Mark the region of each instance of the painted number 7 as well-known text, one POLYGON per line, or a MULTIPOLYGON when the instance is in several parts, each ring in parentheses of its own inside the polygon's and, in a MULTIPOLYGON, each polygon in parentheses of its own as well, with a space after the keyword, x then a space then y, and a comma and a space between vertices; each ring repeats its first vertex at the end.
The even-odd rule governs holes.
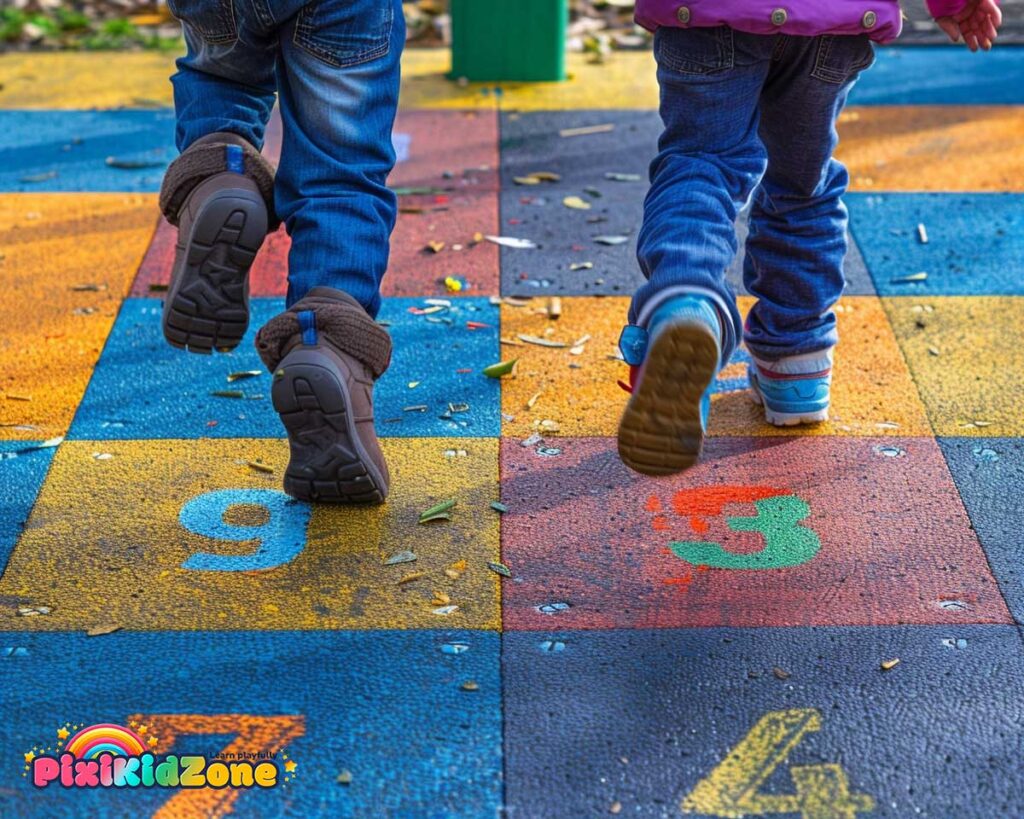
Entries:
POLYGON ((193 498, 181 509, 179 520, 182 526, 191 532, 214 540, 253 544, 252 550, 244 554, 227 554, 207 552, 194 553, 182 563, 182 568, 200 571, 236 572, 268 570, 289 563, 305 548, 306 532, 311 512, 309 506, 296 502, 282 492, 264 489, 228 489, 210 492, 193 498), (265 521, 255 525, 241 525, 225 522, 225 516, 231 508, 245 506, 262 508, 265 521))
POLYGON ((795 790, 794 794, 759 794, 759 789, 806 735, 821 729, 821 714, 816 708, 802 708, 767 713, 716 768, 692 790, 682 803, 681 811, 728 818, 772 814, 800 814, 803 819, 856 819, 857 814, 874 810, 874 801, 869 795, 850 793, 847 774, 839 764, 791 766, 789 771, 795 790))

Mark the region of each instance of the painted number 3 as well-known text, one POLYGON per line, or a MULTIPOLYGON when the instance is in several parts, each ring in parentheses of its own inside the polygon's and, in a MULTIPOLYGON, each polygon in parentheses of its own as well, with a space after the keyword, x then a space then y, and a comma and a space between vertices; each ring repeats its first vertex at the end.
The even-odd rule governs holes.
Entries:
MULTIPOLYGON (((729 552, 720 543, 698 540, 669 543, 669 547, 674 554, 692 565, 714 568, 750 570, 788 568, 808 562, 819 552, 821 544, 816 533, 801 524, 810 515, 810 508, 805 501, 788 491, 766 486, 720 486, 683 490, 673 496, 673 506, 678 515, 688 518, 692 531, 702 535, 710 530, 709 518, 722 516, 726 504, 753 503, 757 513, 752 516, 734 516, 725 518, 727 527, 735 532, 754 532, 762 535, 765 545, 760 551, 748 553, 729 552)), ((656 511, 658 504, 655 497, 648 504, 648 510, 656 511)))

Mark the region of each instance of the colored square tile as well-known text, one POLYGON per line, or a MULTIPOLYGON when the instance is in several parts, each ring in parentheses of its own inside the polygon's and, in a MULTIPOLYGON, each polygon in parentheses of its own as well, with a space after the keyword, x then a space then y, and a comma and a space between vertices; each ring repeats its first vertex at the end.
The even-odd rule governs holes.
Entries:
POLYGON ((1024 106, 907 106, 851 107, 839 119, 840 143, 835 156, 849 168, 852 191, 1016 192, 1024 190, 1024 157, 1018 149, 1019 134, 1024 132, 1024 106))
POLYGON ((240 632, 115 633, 97 639, 78 634, 3 633, 0 644, 21 647, 26 653, 0 661, 0 699, 5 717, 0 738, 10 757, 0 774, 6 816, 14 816, 306 816, 416 816, 474 817, 494 815, 502 796, 501 720, 498 634, 460 631, 399 632, 240 632), (133 720, 146 727, 145 737, 156 737, 155 754, 273 753, 279 779, 286 773, 284 755, 295 763, 295 777, 283 785, 222 790, 170 788, 36 788, 22 776, 21 755, 40 742, 51 747, 63 722, 87 726, 103 722, 126 726, 133 720), (460 688, 467 679, 479 684, 471 693, 460 688), (345 786, 336 780, 347 769, 352 782, 345 786))
MULTIPOLYGON (((399 196, 400 213, 392 238, 389 268, 381 289, 386 296, 452 295, 443 281, 451 275, 466 279, 471 288, 462 295, 489 294, 498 290, 498 248, 488 242, 473 244, 474 233, 491 234, 498 232, 497 117, 495 112, 417 111, 399 113, 394 138, 399 161, 388 181, 395 189, 430 191, 399 196), (427 242, 444 241, 445 248, 437 254, 427 249, 427 242), (453 245, 462 245, 462 250, 452 251, 453 245)), ((255 296, 283 296, 286 291, 290 240, 283 227, 267 238, 250 272, 250 291, 255 296)), ((152 286, 167 284, 173 263, 177 230, 162 219, 131 292, 136 296, 152 295, 152 286)), ((281 126, 276 112, 268 129, 265 153, 275 163, 280 150, 281 126)))
POLYGON ((3 292, 0 298, 0 327, 4 328, 0 349, 0 438, 45 439, 66 433, 122 299, 152 233, 155 197, 135 195, 23 195, 0 195, 0 239, 3 292))
POLYGON ((1017 622, 1024 622, 1024 573, 1021 569, 1020 552, 1020 533, 1024 528, 1024 440, 1017 438, 946 438, 939 441, 973 525, 1004 596, 1017 622))
POLYGON ((39 442, 19 441, 0 441, 0 575, 2 575, 9 556, 26 522, 48 470, 54 451, 51 447, 36 449, 39 442))
POLYGON ((940 436, 1019 436, 1024 434, 1024 416, 1020 410, 1024 396, 1024 329, 1021 324, 1024 299, 1017 297, 929 297, 923 295, 917 298, 888 298, 883 300, 899 342, 936 434, 940 436))
POLYGON ((174 114, 166 109, 150 110, 76 111, 0 111, 0 192, 105 191, 158 192, 166 166, 174 157, 174 114), (107 163, 111 156, 134 167, 117 167, 107 163))
POLYGON ((995 49, 981 61, 960 45, 942 47, 920 48, 891 47, 876 49, 876 62, 870 70, 861 75, 850 96, 851 103, 857 105, 1024 105, 1024 63, 1015 49, 995 49))
POLYGON ((935 440, 820 438, 723 438, 710 441, 700 465, 671 479, 649 479, 630 471, 619 460, 614 439, 572 439, 559 442, 561 455, 545 457, 514 441, 502 441, 502 502, 510 508, 502 520, 503 557, 516 579, 503 588, 504 626, 512 630, 733 626, 870 625, 917 623, 1009 622, 1010 618, 935 440))
MULTIPOLYGON (((502 306, 502 338, 514 340, 520 334, 542 336, 553 328, 552 340, 571 343, 589 334, 583 355, 574 356, 568 349, 551 349, 528 344, 502 347, 503 358, 520 358, 516 376, 502 379, 502 411, 515 419, 503 425, 503 435, 524 437, 537 430, 544 419, 556 422, 560 435, 615 435, 627 397, 616 382, 627 377, 627 367, 616 357, 618 337, 627 315, 628 299, 563 298, 561 318, 549 320, 542 300, 536 300, 526 307, 502 306), (538 392, 540 396, 529 409, 528 403, 538 392)), ((925 412, 879 300, 873 297, 846 297, 837 308, 840 342, 835 359, 831 422, 811 427, 779 428, 764 423, 763 411, 745 395, 745 354, 739 353, 721 374, 711 416, 711 435, 887 435, 914 436, 931 434, 925 412)), ((742 296, 739 301, 742 314, 748 312, 753 300, 742 296)))
MULTIPOLYGON (((253 299, 250 329, 238 348, 231 353, 208 356, 185 354, 168 346, 161 333, 161 303, 154 299, 126 299, 69 433, 73 439, 201 438, 284 437, 284 430, 270 400, 271 380, 252 343, 258 328, 285 308, 281 299, 253 299), (229 373, 260 370, 260 376, 228 383, 229 373), (215 391, 242 391, 244 398, 214 396, 215 391)), ((457 300, 447 312, 426 316, 409 314, 408 310, 423 303, 412 299, 386 299, 378 319, 388 322, 394 345, 392 364, 375 389, 375 413, 380 434, 399 437, 456 436, 498 436, 500 391, 499 383, 482 375, 482 369, 498 359, 498 309, 485 299, 457 300), (449 403, 469 405, 465 412, 449 413, 449 403), (468 330, 466 321, 477 321, 490 326, 477 330, 468 330), (427 409, 405 411, 413 405, 427 409)))
POLYGON ((382 447, 393 477, 389 503, 373 508, 310 506, 293 501, 279 490, 287 458, 287 444, 282 440, 66 441, 58 451, 32 515, 0 581, 0 599, 11 605, 49 606, 52 614, 24 619, 24 629, 79 630, 110 621, 128 630, 237 629, 240 623, 254 629, 498 628, 498 576, 486 567, 499 552, 499 517, 488 505, 497 498, 497 441, 493 439, 443 439, 385 440, 382 447), (420 512, 450 498, 458 501, 451 520, 418 525, 420 512), (432 602, 437 592, 445 592, 458 609, 446 615, 433 613, 447 603, 432 602), (405 550, 416 553, 416 562, 385 565, 384 560, 405 550), (459 580, 450 580, 443 571, 461 559, 469 564, 459 580), (274 474, 250 468, 250 461, 262 461, 274 474), (401 585, 398 581, 414 571, 425 576, 401 585), (463 456, 446 457, 448 448, 464 451, 463 456))
MULTIPOLYGON (((598 110, 502 114, 502 157, 501 234, 530 239, 538 245, 537 249, 502 248, 502 293, 506 295, 630 295, 644 281, 636 260, 636 236, 640 228, 649 164, 656 154, 661 121, 656 112, 598 110), (565 138, 559 136, 561 128, 613 124, 612 132, 565 138), (562 178, 557 182, 523 186, 514 181, 537 171, 555 172, 562 178), (595 236, 620 235, 633 237, 626 243, 609 247, 595 242, 595 236), (570 209, 562 204, 564 196, 580 196, 592 206, 589 210, 570 209), (615 181, 605 178, 610 173, 639 175, 639 181, 615 181), (592 263, 591 269, 571 270, 571 264, 592 263)), ((875 293, 856 245, 852 243, 845 267, 851 294, 875 293)), ((736 291, 742 292, 742 249, 727 273, 736 291)), ((741 250, 747 234, 746 216, 742 215, 736 228, 741 250)))
POLYGON ((1024 812, 1019 758, 1024 746, 1015 727, 1023 717, 1024 669, 1020 639, 1013 627, 929 627, 639 631, 539 635, 506 633, 503 643, 503 683, 505 695, 506 798, 509 814, 548 817, 609 815, 663 817, 689 812, 704 816, 914 816, 1017 816, 1024 812), (901 659, 889 673, 880 669, 881 660, 901 659))
POLYGON ((846 200, 870 270, 878 291, 881 295, 1024 295, 1024 194, 851 194, 846 200), (924 282, 900 282, 901 278, 917 272, 926 272, 928 276, 924 282), (919 226, 923 226, 927 242, 922 242, 919 226))

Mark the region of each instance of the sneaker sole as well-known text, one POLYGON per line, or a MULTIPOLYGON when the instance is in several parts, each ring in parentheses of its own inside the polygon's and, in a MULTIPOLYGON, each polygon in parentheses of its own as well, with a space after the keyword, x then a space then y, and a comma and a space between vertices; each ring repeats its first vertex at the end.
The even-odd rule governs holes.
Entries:
POLYGON ((164 304, 163 327, 165 337, 172 346, 203 354, 210 354, 212 350, 229 351, 238 346, 248 328, 249 312, 247 279, 249 270, 266 236, 268 219, 265 203, 256 195, 244 190, 220 191, 204 202, 192 225, 185 244, 178 251, 170 290, 164 304))
POLYGON ((704 436, 700 407, 703 395, 714 377, 720 354, 716 340, 706 325, 679 321, 661 330, 649 349, 640 383, 628 402, 618 429, 618 451, 625 464, 639 473, 654 476, 671 475, 692 467, 701 455, 704 436))
POLYGON ((290 447, 290 460, 284 476, 284 492, 302 501, 346 504, 378 504, 384 502, 388 487, 376 465, 370 458, 355 428, 348 387, 340 372, 325 358, 308 349, 300 349, 288 354, 278 367, 272 387, 272 402, 287 431, 290 447))
POLYGON ((829 408, 803 413, 785 413, 772 410, 764 400, 756 381, 751 378, 750 387, 750 396, 753 403, 763 406, 766 421, 773 426, 786 427, 808 424, 815 424, 829 421, 829 408))

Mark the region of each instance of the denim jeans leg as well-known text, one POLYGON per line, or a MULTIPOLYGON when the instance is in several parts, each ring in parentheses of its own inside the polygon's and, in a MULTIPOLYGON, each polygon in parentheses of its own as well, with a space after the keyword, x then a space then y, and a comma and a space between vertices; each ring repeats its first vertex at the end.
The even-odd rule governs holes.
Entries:
POLYGON ((380 284, 388 263, 390 235, 396 219, 397 199, 385 183, 396 159, 391 137, 400 86, 400 60, 405 33, 401 0, 324 0, 304 6, 281 31, 278 85, 284 133, 274 204, 292 239, 289 261, 288 305, 295 303, 315 286, 331 286, 352 295, 374 317, 380 306, 380 284))
POLYGON ((726 272, 738 249, 734 221, 764 171, 767 156, 758 136, 758 98, 768 70, 772 38, 743 35, 725 27, 718 29, 659 29, 655 45, 661 94, 660 111, 665 127, 659 142, 659 153, 651 165, 651 186, 644 204, 644 220, 638 239, 638 258, 647 282, 635 293, 630 312, 630 322, 643 325, 647 317, 662 300, 683 293, 706 295, 717 304, 723 323, 723 364, 727 361, 743 328, 733 292, 726 280, 726 272))
POLYGON ((768 152, 768 171, 754 195, 744 265, 745 286, 758 299, 747 320, 745 341, 752 354, 766 361, 828 349, 837 343, 836 319, 832 308, 844 290, 843 260, 847 249, 848 214, 841 200, 849 182, 846 170, 832 155, 839 141, 835 125, 857 76, 874 58, 867 37, 821 37, 817 38, 790 38, 776 58, 762 94, 760 136, 768 152))
POLYGON ((262 148, 267 123, 274 105, 276 88, 274 69, 277 45, 273 36, 262 34, 255 22, 242 13, 242 4, 225 0, 221 3, 191 4, 182 0, 171 0, 170 8, 182 22, 188 53, 176 61, 178 71, 172 78, 176 116, 176 145, 181 152, 198 139, 212 133, 226 131, 243 137, 258 149, 262 148))

